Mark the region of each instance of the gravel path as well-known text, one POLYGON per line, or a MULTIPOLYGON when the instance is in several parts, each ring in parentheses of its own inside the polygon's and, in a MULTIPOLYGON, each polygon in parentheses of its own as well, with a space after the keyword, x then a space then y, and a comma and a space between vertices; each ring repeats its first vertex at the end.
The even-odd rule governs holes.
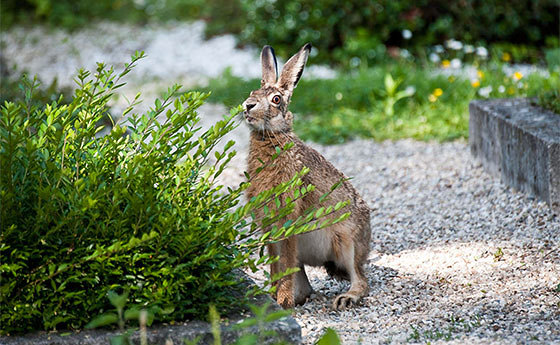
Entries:
MULTIPOLYGON (((488 175, 471 157, 465 142, 438 144, 407 140, 396 142, 356 141, 340 146, 315 146, 318 150, 349 176, 372 208, 372 248, 366 268, 371 290, 361 306, 344 312, 331 312, 329 307, 334 296, 348 288, 348 284, 330 280, 322 269, 308 269, 308 275, 317 293, 312 300, 295 310, 294 315, 302 327, 305 344, 312 344, 327 326, 337 329, 345 344, 410 343, 504 344, 521 343, 560 343, 560 217, 553 215, 546 205, 504 186, 499 180, 488 175)), ((14 30, 2 35, 2 53, 10 68, 38 73, 47 84, 55 77, 65 86, 81 65, 91 69, 95 60, 121 65, 134 50, 146 50, 149 57, 132 73, 125 94, 143 91, 146 100, 142 107, 147 107, 155 95, 175 81, 190 85, 218 75, 229 65, 235 75, 258 76, 258 50, 236 50, 232 36, 222 36, 209 41, 202 41, 202 23, 194 23, 142 28, 105 23, 71 34, 39 28, 14 30)), ((235 186, 243 179, 248 137, 247 127, 241 126, 227 138, 236 140, 239 153, 220 181, 235 186)), ((209 104, 200 109, 203 127, 208 127, 228 111, 222 106, 209 104)), ((310 75, 330 77, 333 71, 317 68, 310 75)))
POLYGON ((323 269, 308 270, 311 283, 318 294, 316 299, 296 309, 295 316, 302 326, 305 342, 310 344, 328 327, 336 328, 346 344, 404 343, 409 342, 497 344, 528 343, 560 343, 560 219, 544 204, 504 186, 499 180, 488 175, 470 156, 466 142, 438 144, 406 140, 397 142, 356 141, 343 145, 316 148, 347 174, 372 208, 372 248, 366 270, 372 291, 361 306, 342 313, 331 312, 328 307, 334 296, 347 288, 348 284, 330 280, 323 269))

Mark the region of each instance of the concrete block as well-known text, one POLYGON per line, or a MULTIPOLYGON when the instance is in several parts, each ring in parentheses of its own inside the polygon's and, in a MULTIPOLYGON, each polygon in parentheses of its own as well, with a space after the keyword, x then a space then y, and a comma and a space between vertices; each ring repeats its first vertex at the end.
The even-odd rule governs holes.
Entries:
POLYGON ((529 194, 547 202, 555 212, 560 212, 560 115, 532 105, 530 99, 498 99, 494 100, 477 100, 470 103, 469 136, 469 144, 472 155, 481 161, 484 167, 492 174, 500 177, 505 184, 529 194))

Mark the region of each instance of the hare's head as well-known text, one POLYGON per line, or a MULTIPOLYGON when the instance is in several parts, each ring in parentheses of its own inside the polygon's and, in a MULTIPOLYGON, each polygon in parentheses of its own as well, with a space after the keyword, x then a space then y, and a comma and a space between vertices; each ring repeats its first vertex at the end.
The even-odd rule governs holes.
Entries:
POLYGON ((304 67, 311 49, 311 44, 308 43, 297 53, 286 62, 280 75, 278 77, 277 63, 274 51, 271 46, 265 46, 261 52, 262 73, 261 88, 252 92, 243 104, 244 111, 243 115, 248 125, 254 130, 265 132, 283 132, 290 131, 292 127, 293 117, 292 113, 288 111, 288 107, 293 91, 302 75, 304 67))

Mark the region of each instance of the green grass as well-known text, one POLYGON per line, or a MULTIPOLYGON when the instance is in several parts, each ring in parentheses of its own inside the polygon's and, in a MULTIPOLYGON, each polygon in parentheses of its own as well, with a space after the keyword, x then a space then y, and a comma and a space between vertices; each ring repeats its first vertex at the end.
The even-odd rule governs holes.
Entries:
MULTIPOLYGON (((380 140, 390 139, 413 138, 419 140, 450 140, 468 137, 468 105, 471 100, 483 97, 478 94, 480 89, 491 86, 493 90, 487 95, 492 98, 535 96, 542 91, 551 90, 560 88, 559 71, 552 72, 549 78, 536 75, 523 76, 518 80, 513 76, 506 76, 501 70, 500 65, 490 65, 480 70, 479 85, 467 79, 437 75, 432 70, 412 64, 388 64, 367 69, 344 73, 331 80, 310 80, 304 76, 294 93, 290 109, 295 115, 295 132, 304 139, 328 144, 339 143, 358 137, 380 140), (395 101, 397 93, 403 91, 412 86, 416 90, 410 98, 405 96, 391 106, 391 100, 395 101), (394 90, 387 89, 386 76, 390 75, 398 84, 394 90)), ((213 92, 208 101, 232 107, 242 103, 251 90, 258 88, 261 82, 257 79, 247 80, 233 76, 227 70, 222 76, 211 80, 205 90, 213 92)))
POLYGON ((411 325, 412 332, 407 340, 415 342, 426 342, 442 340, 449 341, 455 338, 456 335, 460 333, 469 333, 473 330, 481 326, 480 320, 480 316, 476 315, 471 319, 456 318, 453 314, 448 321, 448 327, 440 329, 436 328, 432 329, 423 329, 419 327, 411 325))

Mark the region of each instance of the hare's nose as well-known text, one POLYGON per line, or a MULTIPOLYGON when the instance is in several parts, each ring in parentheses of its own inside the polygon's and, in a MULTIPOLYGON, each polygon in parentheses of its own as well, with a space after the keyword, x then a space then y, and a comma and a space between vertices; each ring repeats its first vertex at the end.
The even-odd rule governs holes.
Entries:
POLYGON ((245 105, 246 109, 246 111, 249 111, 257 105, 253 103, 254 104, 247 104, 245 105))

